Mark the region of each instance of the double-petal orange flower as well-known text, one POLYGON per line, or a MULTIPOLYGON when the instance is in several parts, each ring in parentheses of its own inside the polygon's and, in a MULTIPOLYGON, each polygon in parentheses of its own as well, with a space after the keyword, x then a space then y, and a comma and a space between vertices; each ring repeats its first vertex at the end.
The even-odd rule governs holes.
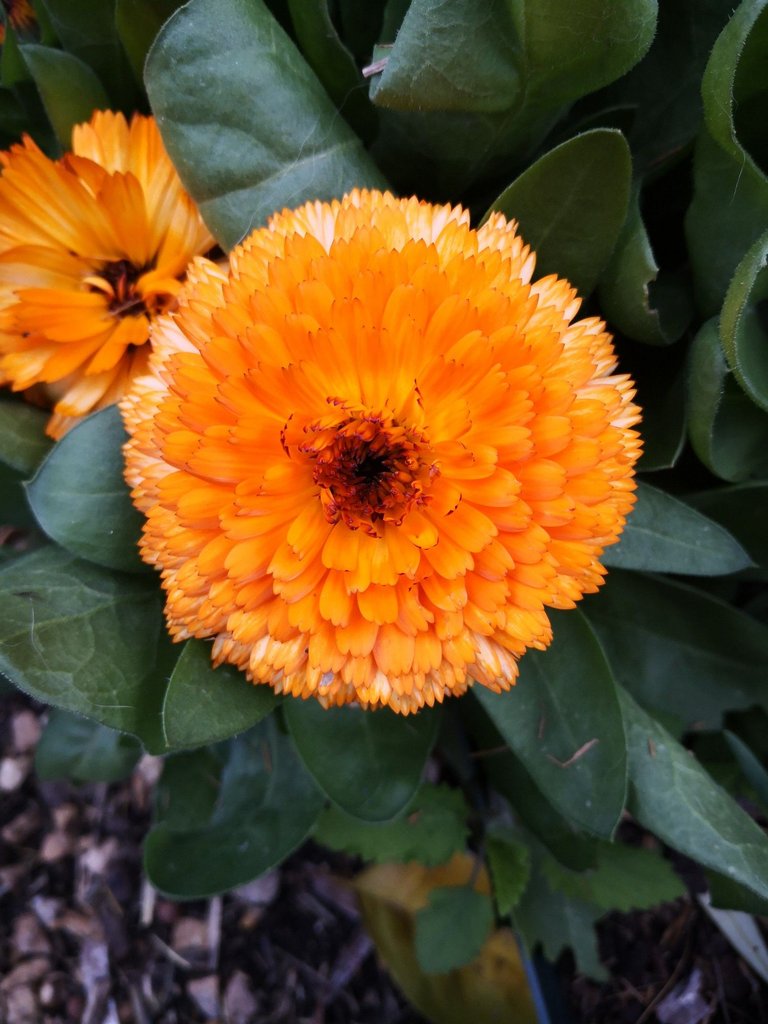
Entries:
POLYGON ((252 680, 332 705, 352 701, 409 712, 466 690, 473 680, 498 691, 513 684, 525 648, 545 648, 552 638, 546 608, 567 608, 602 582, 601 551, 616 541, 633 502, 633 468, 640 451, 632 381, 616 373, 611 339, 597 318, 574 321, 580 303, 569 283, 551 276, 531 283, 535 257, 500 214, 475 232, 465 210, 356 190, 338 203, 314 203, 276 216, 233 251, 228 271, 202 258, 194 262, 176 314, 156 321, 149 374, 139 379, 122 405, 128 430, 127 471, 136 504, 146 515, 142 555, 162 572, 169 627, 175 638, 213 638, 213 658, 240 666, 252 680))
POLYGON ((21 391, 36 386, 43 401, 55 403, 48 430, 57 438, 79 417, 118 400, 135 374, 147 371, 150 320, 174 306, 189 259, 212 248, 214 242, 165 151, 154 119, 137 115, 128 124, 121 113, 96 112, 89 123, 74 128, 71 152, 59 160, 48 159, 28 137, 0 157, 0 380, 21 391))

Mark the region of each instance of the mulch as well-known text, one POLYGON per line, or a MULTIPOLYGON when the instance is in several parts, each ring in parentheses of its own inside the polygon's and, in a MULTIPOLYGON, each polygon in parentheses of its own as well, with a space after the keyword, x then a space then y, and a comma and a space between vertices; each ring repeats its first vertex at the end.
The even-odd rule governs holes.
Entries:
MULTIPOLYGON (((130 780, 113 785, 40 782, 31 767, 44 711, 21 695, 0 698, 0 1020, 5 1024, 192 1024, 219 1021, 229 1024, 426 1024, 408 1005, 378 961, 362 924, 348 879, 358 864, 309 843, 274 871, 231 894, 205 901, 175 903, 161 898, 141 875, 141 841, 150 823, 152 788, 160 770, 159 759, 144 757, 130 780)), ((768 1024, 768 992, 694 902, 683 899, 648 912, 610 915, 599 925, 600 951, 613 979, 600 986, 574 973, 568 953, 558 964, 571 1024, 768 1024)))

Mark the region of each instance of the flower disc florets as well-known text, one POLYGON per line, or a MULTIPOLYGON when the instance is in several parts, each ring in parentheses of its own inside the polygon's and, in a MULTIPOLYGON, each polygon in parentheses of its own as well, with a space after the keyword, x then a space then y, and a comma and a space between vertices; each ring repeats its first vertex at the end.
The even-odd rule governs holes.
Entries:
POLYGON ((514 684, 518 657, 529 647, 544 648, 552 638, 546 607, 567 608, 602 582, 601 551, 616 540, 633 503, 633 467, 640 450, 631 382, 615 370, 612 342, 599 319, 573 320, 580 304, 568 282, 550 276, 531 284, 534 256, 500 214, 474 232, 466 211, 357 190, 336 203, 314 203, 276 216, 233 251, 228 272, 201 258, 195 262, 177 312, 156 322, 150 374, 138 380, 122 406, 128 430, 127 471, 135 502, 147 517, 141 553, 162 572, 169 628, 176 639, 212 637, 215 662, 229 661, 277 690, 337 704, 353 701, 408 712, 465 690, 475 680, 497 691, 514 684))

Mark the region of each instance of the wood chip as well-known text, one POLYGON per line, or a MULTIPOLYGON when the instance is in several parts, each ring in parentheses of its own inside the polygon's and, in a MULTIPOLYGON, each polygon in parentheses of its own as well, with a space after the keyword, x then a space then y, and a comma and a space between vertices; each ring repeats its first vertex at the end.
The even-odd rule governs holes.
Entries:
POLYGON ((26 778, 30 768, 30 759, 26 757, 5 757, 0 762, 0 791, 8 793, 13 792, 20 788, 26 778))
POLYGON ((33 805, 14 817, 11 821, 4 825, 0 834, 3 840, 10 845, 17 845, 25 843, 40 826, 42 820, 38 807, 33 805))
POLYGON ((242 971, 236 970, 227 984, 224 996, 224 1014, 228 1024, 249 1024, 256 1016, 259 1010, 259 1006, 248 976, 242 971))
POLYGON ((75 845, 72 836, 67 833, 60 831, 53 831, 44 836, 40 849, 40 859, 45 863, 53 863, 62 859, 72 853, 75 845))
POLYGON ((11 970, 0 982, 0 991, 8 992, 18 986, 29 985, 39 981, 50 971, 50 961, 45 957, 35 957, 23 961, 11 970))
POLYGON ((219 1018, 221 1011, 221 1005, 219 996, 218 979, 217 975, 208 975, 198 978, 190 979, 187 984, 187 993, 190 998, 207 1018, 214 1019, 219 1018))
POLYGON ((23 913, 15 920, 12 935, 12 948, 13 956, 17 959, 35 954, 48 955, 51 951, 51 945, 38 920, 33 913, 23 913))
POLYGON ((29 710, 21 710, 14 715, 11 722, 11 737, 13 746, 17 753, 22 754, 30 752, 37 746, 41 733, 41 725, 38 716, 29 710))

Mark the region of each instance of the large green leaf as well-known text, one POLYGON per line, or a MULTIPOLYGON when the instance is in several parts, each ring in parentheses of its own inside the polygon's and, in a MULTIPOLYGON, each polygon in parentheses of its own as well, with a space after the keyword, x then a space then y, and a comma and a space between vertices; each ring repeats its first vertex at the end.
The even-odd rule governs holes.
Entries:
POLYGON ((500 733, 553 806, 572 824, 600 836, 611 837, 623 809, 626 792, 626 751, 621 715, 610 668, 589 625, 579 612, 552 613, 556 637, 547 652, 530 651, 521 659, 519 680, 511 691, 497 695, 479 686, 472 690, 500 733))
POLYGON ((371 99, 379 106, 402 110, 435 111, 504 111, 519 102, 523 84, 519 68, 520 56, 511 13, 500 3, 479 4, 472 0, 412 0, 401 25, 383 71, 372 82, 371 99))
POLYGON ((117 407, 113 406, 94 414, 76 425, 50 452, 27 487, 30 504, 43 530, 71 553, 103 566, 124 571, 141 571, 146 569, 137 551, 143 519, 132 505, 128 487, 123 477, 122 447, 127 437, 117 407))
POLYGON ((661 725, 637 705, 629 695, 620 691, 630 754, 630 784, 628 808, 639 823, 674 848, 746 887, 762 898, 768 897, 768 838, 756 824, 661 725))
POLYGON ((738 571, 751 565, 751 559, 727 530, 678 499, 645 483, 638 483, 637 502, 626 525, 619 542, 606 550, 602 560, 607 566, 627 569, 677 573, 691 575, 721 575, 738 571))
POLYGON ((439 708, 423 710, 416 715, 400 716, 386 708, 372 711, 350 706, 324 708, 315 700, 292 699, 284 704, 285 717, 298 752, 322 789, 343 810, 355 817, 370 821, 383 821, 395 817, 412 799, 418 788, 425 763, 435 740, 439 723, 439 708))
POLYGON ((35 758, 35 770, 41 779, 67 779, 76 782, 112 782, 121 780, 131 773, 141 754, 141 747, 136 739, 88 719, 53 708, 48 711, 48 720, 36 749, 35 758))
POLYGON ((59 50, 34 44, 27 44, 21 47, 26 64, 37 87, 47 114, 62 149, 67 150, 71 147, 72 127, 89 119, 94 110, 108 108, 110 104, 102 85, 92 68, 73 55, 59 50))
POLYGON ((666 345, 680 338, 689 322, 692 312, 690 298, 682 286, 659 276, 659 270, 640 211, 639 194, 637 189, 630 203, 628 215, 607 268, 601 279, 600 296, 602 311, 609 323, 634 340, 653 345, 666 345))
POLYGON ((720 317, 720 335, 727 360, 736 378, 750 398, 764 410, 768 411, 768 336, 761 310, 768 298, 768 231, 755 243, 738 266, 728 290, 720 317))
POLYGON ((159 702, 163 690, 157 677, 162 625, 160 595, 153 581, 118 574, 79 560, 62 549, 50 546, 15 560, 0 570, 0 670, 35 698, 86 716, 111 727, 138 735, 154 753, 164 749, 159 730, 159 702))
POLYGON ((643 704, 677 716, 687 725, 698 723, 708 728, 718 728, 725 710, 750 707, 753 703, 768 707, 768 692, 765 682, 768 665, 768 628, 734 607, 693 588, 664 579, 613 571, 601 593, 587 600, 586 612, 605 650, 617 681, 643 704))
POLYGON ((375 132, 377 116, 368 100, 367 87, 352 54, 340 39, 330 14, 328 0, 287 0, 294 31, 300 47, 306 59, 341 113, 362 138, 367 141, 375 132))
POLYGON ((706 515, 722 525, 733 534, 755 562, 764 568, 768 567, 768 533, 765 520, 768 507, 768 480, 718 488, 687 496, 687 501, 706 515))
POLYGON ((100 80, 105 84, 114 103, 127 112, 134 110, 140 100, 126 55, 120 43, 115 24, 115 0, 43 0, 51 25, 64 49, 92 68, 100 80))
POLYGON ((187 641, 169 678, 162 708, 162 727, 168 748, 175 749, 213 743, 245 731, 271 713, 278 701, 271 687, 248 683, 243 674, 231 665, 225 665, 213 670, 210 644, 195 639, 187 641))
POLYGON ((688 380, 688 429, 692 447, 699 458, 713 473, 727 481, 738 482, 753 476, 768 475, 768 415, 754 404, 735 381, 727 365, 722 349, 716 321, 712 319, 704 324, 696 336, 691 347, 688 380))
POLYGON ((20 401, 0 400, 0 462, 22 474, 31 475, 54 443, 44 433, 48 414, 39 409, 20 401))
MULTIPOLYGON (((464 850, 468 831, 466 822, 469 810, 460 791, 452 787, 424 784, 397 819, 386 822, 372 822, 353 817, 332 805, 321 814, 314 835, 315 840, 334 849, 344 850, 370 861, 385 862, 392 861, 401 862, 416 861, 429 867, 447 862, 454 853, 464 850)), ((363 789, 366 781, 360 779, 360 784, 363 789)))
POLYGON ((499 829, 491 832, 486 838, 486 855, 492 881, 494 898, 499 915, 503 917, 509 914, 519 901, 527 885, 530 875, 530 851, 528 846, 518 840, 512 831, 499 829))
MULTIPOLYGON (((205 897, 246 883, 279 863, 304 840, 314 825, 323 803, 323 798, 296 754, 291 742, 270 716, 242 736, 230 742, 214 805, 208 801, 186 821, 178 816, 160 818, 145 841, 145 868, 152 885, 170 896, 182 899, 205 897)), ((174 792, 171 784, 164 787, 164 802, 173 814, 174 792)), ((210 757, 205 750, 185 757, 210 757)), ((195 798, 186 789, 186 803, 195 798)))
POLYGON ((222 244, 229 248, 278 209, 311 199, 336 197, 354 186, 380 187, 385 183, 359 141, 341 118, 321 85, 261 0, 191 0, 168 21, 155 41, 147 59, 145 78, 150 99, 168 150, 186 187, 199 204, 207 224, 222 244))
POLYGON ((768 36, 768 13, 765 0, 743 0, 715 43, 702 82, 702 93, 706 126, 697 145, 694 166, 694 196, 686 220, 689 252, 702 311, 706 316, 715 314, 721 304, 730 280, 747 249, 754 244, 764 229, 768 212, 768 179, 738 138, 734 121, 734 111, 742 99, 749 98, 737 86, 739 62, 746 50, 755 45, 762 54, 761 59, 752 63, 753 73, 747 78, 748 90, 758 92, 768 84, 768 64, 764 59, 765 40, 768 36))
POLYGON ((494 202, 491 208, 519 221, 521 234, 536 252, 538 277, 553 273, 566 278, 583 294, 588 294, 594 287, 614 247, 626 215, 632 170, 628 146, 620 132, 608 129, 597 129, 572 138, 543 156, 519 176, 494 202))

